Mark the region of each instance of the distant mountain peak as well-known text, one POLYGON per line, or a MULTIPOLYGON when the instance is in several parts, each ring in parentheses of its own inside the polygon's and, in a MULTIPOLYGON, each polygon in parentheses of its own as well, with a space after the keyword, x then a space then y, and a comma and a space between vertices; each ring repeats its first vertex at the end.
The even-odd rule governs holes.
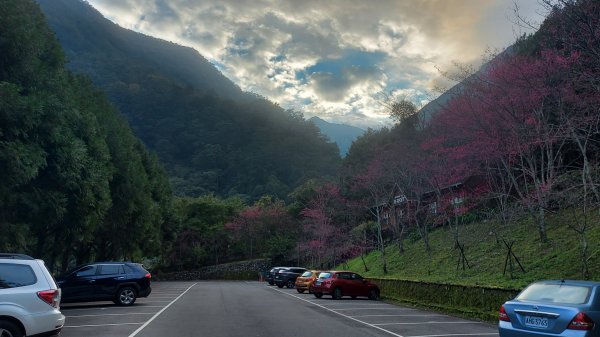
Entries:
POLYGON ((308 119, 320 129, 321 133, 337 144, 340 151, 341 156, 346 156, 351 145, 354 140, 363 134, 366 131, 357 127, 338 123, 328 122, 319 117, 315 116, 308 119))

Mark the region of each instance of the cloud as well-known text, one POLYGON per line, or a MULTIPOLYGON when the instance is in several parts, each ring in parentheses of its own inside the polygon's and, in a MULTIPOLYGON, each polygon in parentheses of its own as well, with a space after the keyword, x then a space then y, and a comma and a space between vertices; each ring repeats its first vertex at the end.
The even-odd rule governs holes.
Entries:
MULTIPOLYGON (((218 1, 176 0, 89 0, 90 3, 110 19, 124 27, 195 48, 242 88, 270 98, 284 107, 300 110, 308 116, 317 115, 326 119, 363 126, 378 126, 389 122, 386 111, 378 100, 381 92, 409 92, 418 100, 424 99, 440 81, 440 75, 436 68, 449 69, 453 61, 476 62, 487 47, 503 48, 513 41, 512 23, 507 19, 512 5, 503 0, 385 0, 375 1, 353 0, 222 0, 218 1)), ((533 6, 531 0, 518 0, 524 7, 525 15, 531 17, 539 7, 533 6)))

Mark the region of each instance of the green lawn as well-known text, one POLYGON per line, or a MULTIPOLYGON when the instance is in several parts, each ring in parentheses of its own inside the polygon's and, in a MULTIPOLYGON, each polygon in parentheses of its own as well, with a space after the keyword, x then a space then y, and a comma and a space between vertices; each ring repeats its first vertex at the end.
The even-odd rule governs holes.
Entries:
MULTIPOLYGON (((388 274, 384 274, 379 252, 373 252, 365 258, 369 271, 365 273, 363 264, 360 258, 354 259, 339 267, 353 270, 367 277, 378 277, 466 285, 476 285, 520 289, 533 281, 545 279, 582 279, 581 244, 579 235, 567 226, 567 221, 572 221, 573 215, 566 212, 560 215, 551 215, 547 217, 547 229, 548 241, 541 244, 537 228, 527 216, 511 226, 503 226, 494 221, 489 221, 465 225, 460 228, 460 240, 465 246, 465 253, 471 268, 457 270, 457 262, 459 258, 459 250, 453 249, 453 233, 447 228, 438 228, 430 231, 431 257, 429 257, 419 236, 413 233, 405 241, 405 251, 401 255, 396 245, 392 244, 387 247, 388 274), (513 250, 527 272, 521 272, 515 262, 512 279, 508 271, 503 276, 503 271, 508 250, 503 243, 496 240, 497 236, 493 234, 494 228, 498 236, 509 242, 514 242, 513 250)), ((594 254, 589 260, 590 279, 600 281, 600 228, 598 224, 600 217, 596 216, 596 220, 587 233, 589 254, 594 254)))

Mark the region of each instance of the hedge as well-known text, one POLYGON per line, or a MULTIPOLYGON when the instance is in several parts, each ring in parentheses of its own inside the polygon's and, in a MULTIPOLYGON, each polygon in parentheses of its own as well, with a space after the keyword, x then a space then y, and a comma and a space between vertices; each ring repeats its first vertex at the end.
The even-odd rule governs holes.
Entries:
POLYGON ((369 278, 370 280, 378 285, 380 289, 382 297, 388 299, 411 304, 418 306, 492 322, 497 322, 498 312, 501 305, 508 300, 514 298, 521 290, 500 288, 433 283, 404 280, 369 278))

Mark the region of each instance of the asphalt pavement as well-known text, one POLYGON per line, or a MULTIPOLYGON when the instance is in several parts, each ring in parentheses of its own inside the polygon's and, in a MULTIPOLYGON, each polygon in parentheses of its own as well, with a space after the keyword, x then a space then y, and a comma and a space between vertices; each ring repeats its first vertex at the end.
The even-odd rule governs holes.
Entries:
POLYGON ((264 282, 210 281, 194 282, 153 282, 153 293, 148 298, 140 299, 132 307, 119 307, 109 302, 65 304, 60 308, 67 319, 61 337, 98 337, 103 336, 126 337, 204 336, 217 337, 311 337, 315 336, 342 337, 381 337, 385 336, 408 337, 437 337, 498 336, 496 326, 417 309, 364 299, 349 299, 333 300, 328 296, 318 299, 307 293, 301 294, 292 289, 281 289, 269 286, 264 282))

